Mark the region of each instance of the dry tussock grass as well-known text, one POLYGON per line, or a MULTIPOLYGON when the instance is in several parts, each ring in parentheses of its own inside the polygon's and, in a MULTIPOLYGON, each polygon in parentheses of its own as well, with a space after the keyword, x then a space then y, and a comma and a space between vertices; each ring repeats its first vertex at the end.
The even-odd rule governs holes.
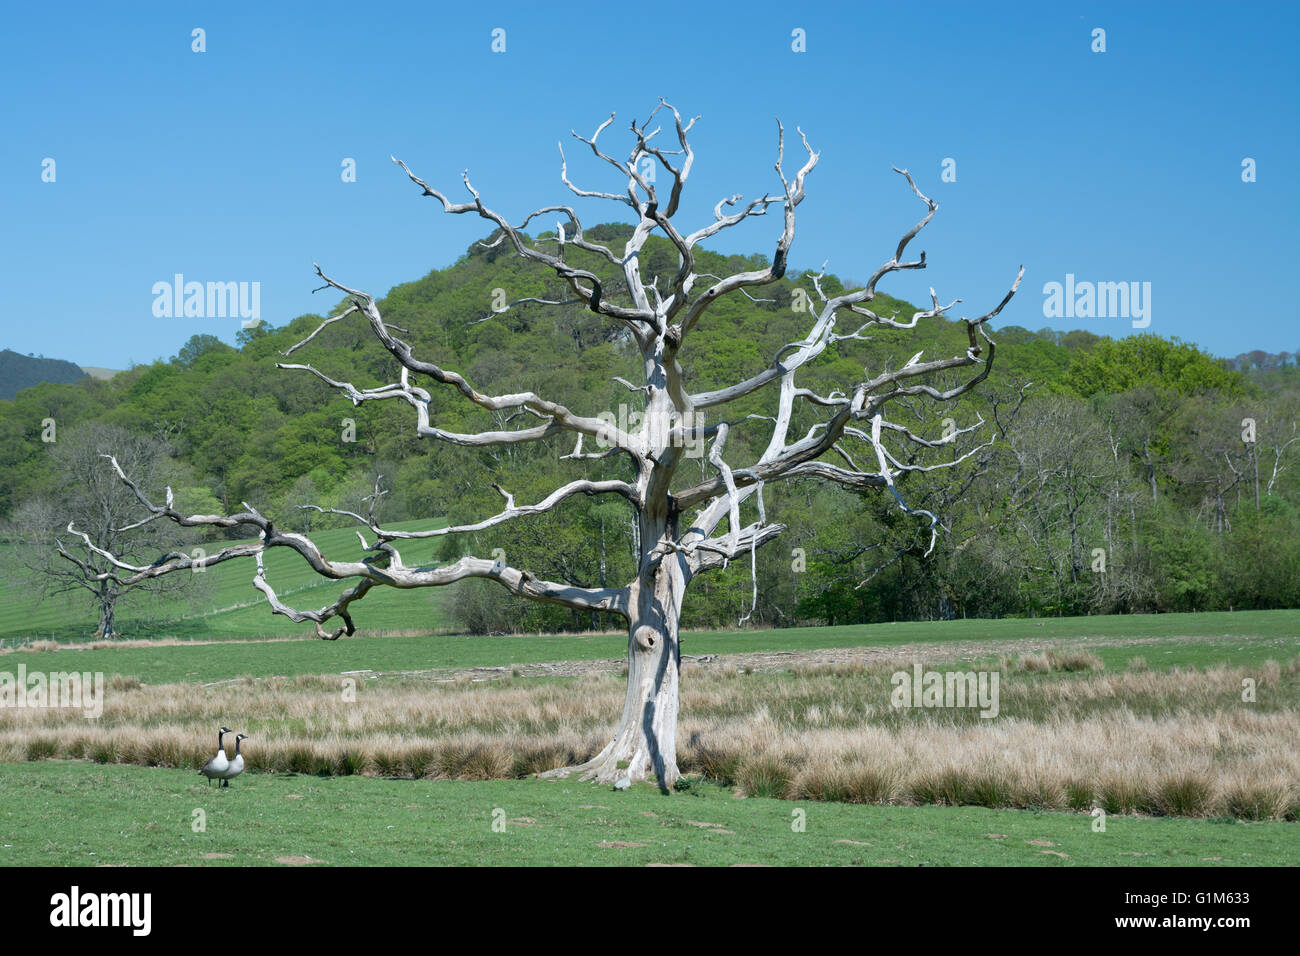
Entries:
MULTIPOLYGON (((1300 665, 1229 668, 1108 673, 1048 653, 1046 673, 1014 663, 1002 677, 1000 717, 981 721, 972 710, 895 710, 889 706, 890 673, 910 668, 910 661, 816 665, 777 674, 747 674, 697 666, 684 688, 678 747, 680 767, 735 786, 748 795, 869 803, 940 803, 1022 808, 1066 809, 1300 820, 1300 665), (1259 703, 1240 702, 1241 678, 1257 680, 1259 703)), ((112 681, 101 720, 86 720, 76 711, 0 709, 0 761, 62 758, 197 769, 210 754, 212 729, 223 723, 253 735, 244 748, 251 770, 428 778, 488 779, 518 777, 586 760, 608 740, 625 691, 616 675, 591 674, 569 680, 432 683, 426 676, 365 681, 348 702, 340 676, 245 679, 207 688, 192 684, 147 686, 128 678, 112 681)))
POLYGON ((1002 658, 1001 669, 1006 672, 1037 673, 1047 673, 1056 671, 1071 672, 1090 670, 1100 671, 1104 669, 1104 662, 1095 654, 1082 649, 1068 650, 1051 650, 1022 654, 1013 662, 1007 657, 1002 658))

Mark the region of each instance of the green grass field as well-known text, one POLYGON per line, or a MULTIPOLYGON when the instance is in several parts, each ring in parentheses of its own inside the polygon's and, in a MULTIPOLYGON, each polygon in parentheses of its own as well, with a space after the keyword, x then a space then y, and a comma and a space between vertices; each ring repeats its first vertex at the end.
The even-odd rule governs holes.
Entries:
MULTIPOLYGON (((1152 667, 1203 666, 1221 661, 1244 665, 1294 656, 1300 643, 1300 611, 1284 611, 1069 618, 1044 622, 1020 619, 932 622, 687 633, 682 638, 683 653, 693 655, 932 644, 970 645, 979 659, 979 642, 1030 641, 1056 646, 1073 641, 1100 641, 1097 653, 1111 669, 1122 668, 1131 657, 1144 656, 1152 667), (1134 640, 1158 641, 1104 647, 1105 640, 1134 640)), ((362 670, 391 671, 513 665, 522 663, 623 658, 627 640, 622 634, 485 637, 446 635, 343 638, 333 642, 320 641, 299 628, 304 640, 288 642, 245 641, 236 643, 22 652, 27 669, 95 671, 136 677, 148 683, 183 681, 209 682, 241 676, 289 676, 362 670)))
MULTIPOLYGON (((203 572, 207 579, 203 600, 182 619, 161 623, 142 619, 130 597, 121 604, 118 625, 122 637, 230 638, 301 633, 302 629, 283 617, 271 614, 263 596, 251 584, 256 567, 251 559, 239 559, 217 565, 203 572)), ((0 638, 78 640, 88 637, 96 627, 95 612, 82 597, 56 594, 40 602, 29 583, 12 573, 0 582, 0 638)), ((367 631, 407 630, 434 631, 447 624, 442 605, 445 593, 438 588, 404 592, 386 588, 375 591, 364 600, 364 624, 367 631)), ((324 581, 298 556, 286 548, 275 548, 266 554, 267 577, 282 600, 294 607, 317 608, 330 603, 347 584, 324 581)), ((317 532, 312 536, 328 557, 355 561, 364 554, 354 531, 348 527, 317 532)), ((401 550, 408 563, 429 558, 434 546, 433 542, 412 542, 401 550)), ((446 526, 444 519, 400 522, 392 527, 403 530, 424 530, 446 526)), ((204 545, 209 554, 226 545, 227 541, 204 545)))
MULTIPOLYGON (((208 788, 183 759, 164 766, 138 766, 119 754, 103 762, 34 759, 0 766, 0 865, 136 864, 141 865, 557 864, 1016 865, 1287 865, 1300 860, 1300 823, 1111 814, 1104 833, 1094 832, 1088 814, 962 806, 916 806, 737 797, 743 790, 692 777, 689 788, 666 798, 651 787, 621 792, 573 781, 404 779, 351 772, 337 776, 251 770, 224 792, 208 788), (795 810, 807 813, 804 833, 791 828, 795 810), (191 829, 196 809, 206 814, 206 831, 191 829), (491 828, 498 808, 506 821, 504 833, 491 828)), ((437 635, 279 641, 228 639, 218 643, 11 652, 0 656, 0 670, 89 670, 137 678, 161 693, 188 686, 189 702, 139 718, 123 713, 152 733, 155 719, 194 740, 233 705, 253 728, 253 706, 294 706, 298 717, 262 718, 253 732, 267 750, 277 732, 319 737, 339 678, 308 677, 369 669, 384 674, 564 661, 618 660, 626 652, 624 635, 491 638, 437 635), (300 684, 262 680, 276 676, 301 678, 300 684), (194 685, 253 678, 206 688, 194 685)), ((1105 674, 1124 672, 1134 656, 1171 677, 1221 664, 1255 669, 1270 659, 1285 664, 1300 654, 1300 611, 1047 620, 962 621, 685 634, 685 654, 769 654, 768 670, 750 679, 750 693, 790 710, 780 720, 796 728, 807 711, 798 675, 783 675, 780 653, 863 648, 929 661, 974 664, 1047 648, 1079 647, 1102 659, 1105 674)), ((366 694, 414 694, 421 710, 452 699, 486 707, 498 692, 491 684, 420 684, 435 675, 410 673, 403 678, 367 684, 366 694)), ((518 678, 498 691, 507 695, 535 687, 575 687, 605 693, 613 675, 590 684, 580 677, 518 678)), ((1062 705, 1071 716, 1117 707, 1137 713, 1166 704, 1135 699, 1062 705)), ((885 695, 845 678, 856 695, 817 702, 822 711, 885 695)), ((544 739, 554 731, 518 722, 501 725, 508 738, 529 732, 544 739)), ((1201 715, 1229 707, 1235 691, 1199 702, 1201 715)), ((410 739, 435 744, 444 732, 421 725, 410 739)), ((1069 674, 1026 675, 1023 686, 1075 678, 1069 674)), ((1263 703, 1282 720, 1293 705, 1269 697, 1263 703)), ((1010 696, 1007 715, 1015 722, 1016 697, 1010 696)), ((480 731, 495 733, 490 713, 480 731)))
POLYGON ((1110 817, 1102 834, 1085 814, 999 811, 973 807, 884 807, 734 798, 729 790, 700 782, 667 798, 648 786, 624 792, 564 781, 398 781, 359 777, 322 778, 289 774, 245 775, 226 790, 212 789, 191 771, 51 761, 27 765, 0 765, 0 865, 541 865, 754 864, 787 865, 1283 865, 1295 863, 1300 844, 1295 824, 1110 817), (194 833, 195 810, 204 812, 206 830, 194 833), (804 814, 804 832, 794 830, 799 810, 804 814), (494 811, 505 828, 493 831, 494 811))

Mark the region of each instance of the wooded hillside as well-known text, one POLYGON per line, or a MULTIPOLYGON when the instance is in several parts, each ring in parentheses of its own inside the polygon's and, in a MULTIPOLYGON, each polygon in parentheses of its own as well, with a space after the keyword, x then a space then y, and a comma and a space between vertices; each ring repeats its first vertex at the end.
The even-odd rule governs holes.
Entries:
MULTIPOLYGON (((986 421, 953 455, 987 444, 954 470, 903 477, 910 505, 939 513, 946 529, 933 556, 922 560, 924 529, 877 497, 792 481, 768 489, 769 517, 791 528, 758 555, 759 598, 753 621, 779 625, 957 617, 1280 607, 1300 605, 1300 371, 1288 355, 1218 360, 1180 342, 1143 334, 1121 340, 1008 326, 990 331, 998 345, 995 368, 983 386, 945 408, 955 429, 986 421)), ((166 440, 173 452, 171 478, 181 509, 219 511, 250 503, 285 526, 336 527, 345 519, 297 510, 307 503, 357 510, 381 474, 385 521, 442 515, 466 522, 500 509, 494 480, 526 503, 579 474, 558 443, 469 450, 419 440, 410 408, 386 402, 354 407, 307 373, 275 369, 281 351, 310 333, 322 315, 240 332, 238 349, 206 334, 195 334, 175 358, 129 369, 112 379, 38 385, 0 403, 0 518, 51 487, 48 444, 41 441, 42 419, 55 418, 61 435, 96 420, 166 440)), ((534 389, 587 414, 635 415, 638 397, 613 378, 635 379, 637 356, 617 328, 575 305, 526 305, 497 318, 495 308, 527 297, 565 300, 565 289, 506 250, 476 244, 454 265, 393 289, 380 304, 386 321, 407 331, 415 351, 461 372, 484 391, 534 389)), ((633 528, 621 502, 570 499, 557 512, 512 523, 461 546, 484 555, 497 546, 547 578, 590 587, 630 575, 633 528)), ((765 369, 781 346, 807 334, 811 279, 792 271, 768 301, 733 296, 715 307, 683 356, 688 387, 695 391, 728 384, 765 369)), ((916 352, 954 354, 964 349, 961 323, 931 318, 911 332, 874 331, 870 342, 839 342, 808 368, 808 388, 832 387, 869 369, 898 368, 916 352)), ((355 315, 328 327, 293 358, 361 386, 396 380, 395 363, 355 315)), ((454 611, 462 627, 485 631, 606 626, 587 614, 519 602, 473 583, 456 586, 454 611)), ((751 588, 748 560, 698 584, 685 604, 684 627, 732 624, 750 608, 751 588)), ((492 424, 488 415, 434 390, 431 419, 445 429, 470 432, 492 424)), ((700 270, 721 274, 764 265, 765 258, 701 254, 700 270)), ((677 260, 669 242, 653 238, 646 244, 647 271, 670 277, 677 260)), ((769 396, 759 393, 728 408, 728 420, 769 413, 769 396)), ((735 426, 728 448, 761 452, 762 433, 735 426)), ((456 540, 446 539, 426 555, 406 559, 443 563, 458 556, 456 540)), ((872 308, 910 318, 914 307, 880 294, 872 308)), ((613 242, 629 228, 611 224, 586 231, 590 239, 613 242)), ((710 466, 704 456, 682 469, 682 482, 698 481, 710 466)), ((613 458, 586 473, 591 477, 624 477, 613 458)), ((833 275, 820 280, 828 296, 843 288, 833 275)))

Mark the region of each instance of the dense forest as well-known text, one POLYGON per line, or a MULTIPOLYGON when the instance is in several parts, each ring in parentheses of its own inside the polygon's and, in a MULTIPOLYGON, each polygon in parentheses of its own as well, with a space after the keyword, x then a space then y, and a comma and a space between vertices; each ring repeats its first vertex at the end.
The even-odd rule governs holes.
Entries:
MULTIPOLYGON (((767 515, 789 529, 756 555, 757 605, 748 560, 697 582, 686 598, 683 627, 733 624, 749 611, 754 624, 847 623, 911 619, 1290 607, 1300 605, 1300 374, 1293 356, 1257 352, 1222 361, 1182 342, 1145 334, 1114 340, 1090 334, 1004 326, 990 332, 998 347, 992 374, 976 391, 940 408, 917 404, 908 427, 930 437, 984 423, 941 452, 964 460, 949 470, 906 473, 899 482, 909 504, 941 516, 940 545, 926 558, 927 527, 886 497, 794 480, 767 488, 767 515)), ((159 442, 169 457, 158 478, 173 485, 179 508, 211 513, 251 504, 289 528, 336 527, 348 519, 299 508, 309 504, 359 511, 378 480, 384 521, 439 515, 466 522, 498 511, 497 481, 522 504, 577 476, 626 477, 620 458, 585 463, 562 459, 572 447, 541 443, 478 450, 419 439, 410 407, 393 402, 353 405, 308 372, 275 369, 283 351, 312 332, 322 315, 240 331, 237 348, 198 333, 171 359, 131 368, 112 379, 37 385, 0 404, 0 519, 9 521, 30 502, 58 494, 44 422, 54 419, 61 438, 98 422, 159 442)), ((634 417, 637 397, 614 378, 636 379, 638 357, 619 329, 574 305, 526 305, 495 316, 506 300, 565 298, 564 288, 503 248, 477 244, 452 266, 391 290, 379 307, 416 350, 488 391, 532 390, 587 413, 634 417)), ((591 587, 630 578, 634 527, 623 503, 583 498, 476 536, 445 538, 406 560, 440 563, 502 547, 512 563, 552 579, 591 587)), ((688 387, 694 392, 730 384, 767 368, 782 345, 802 338, 810 325, 811 276, 792 272, 762 300, 736 296, 717 305, 683 354, 688 387)), ((952 355, 965 350, 961 323, 930 318, 912 331, 876 330, 869 341, 840 341, 808 368, 808 387, 827 390, 862 379, 864 369, 896 368, 916 353, 952 355)), ((478 632, 607 627, 599 617, 516 600, 483 581, 456 585, 451 605, 459 626, 478 632)), ((361 387, 395 381, 398 367, 356 315, 328 326, 291 359, 361 387)), ((758 393, 733 405, 730 450, 758 453, 767 441, 762 417, 773 396, 758 393)), ((431 421, 453 431, 472 431, 493 424, 487 413, 432 385, 431 421)), ((698 271, 722 274, 765 265, 764 258, 702 254, 698 271)), ((648 274, 672 275, 677 257, 668 242, 651 239, 643 255, 648 274)), ((914 307, 878 294, 873 309, 909 318, 914 307)), ((701 455, 678 476, 688 484, 713 471, 701 455)), ((611 224, 586 231, 596 241, 615 241, 629 227, 611 224)), ((835 276, 824 276, 827 295, 842 288, 835 276)))

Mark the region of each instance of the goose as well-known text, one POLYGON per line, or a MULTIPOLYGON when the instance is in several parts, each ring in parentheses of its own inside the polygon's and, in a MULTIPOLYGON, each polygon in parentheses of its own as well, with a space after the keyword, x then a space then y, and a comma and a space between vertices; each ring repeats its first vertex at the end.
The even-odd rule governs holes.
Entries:
POLYGON ((199 772, 211 781, 220 778, 226 772, 230 763, 225 753, 223 739, 225 734, 232 731, 224 726, 220 728, 218 740, 218 750, 216 755, 203 765, 199 772))
POLYGON ((243 772, 245 768, 245 761, 240 752, 240 743, 250 735, 240 733, 236 737, 234 756, 229 761, 228 766, 221 775, 223 787, 229 787, 229 781, 243 772))

